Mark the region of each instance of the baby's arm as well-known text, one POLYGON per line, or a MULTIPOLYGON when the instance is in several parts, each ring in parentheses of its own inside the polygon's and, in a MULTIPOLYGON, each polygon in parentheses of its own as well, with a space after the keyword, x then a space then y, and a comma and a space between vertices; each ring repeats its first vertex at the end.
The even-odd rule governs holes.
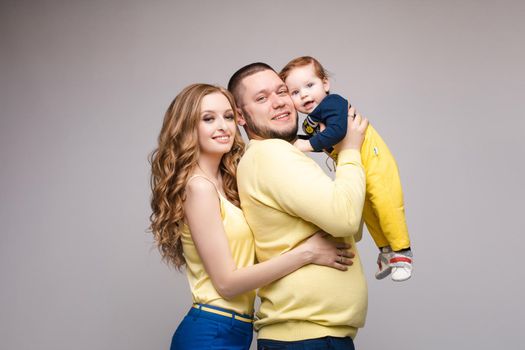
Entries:
POLYGON ((327 95, 316 108, 309 116, 309 117, 318 122, 323 123, 326 127, 323 131, 311 137, 308 141, 313 151, 320 151, 324 149, 329 149, 342 140, 346 134, 348 119, 348 103, 346 99, 336 94, 327 95))
POLYGON ((313 150, 309 140, 305 139, 298 139, 294 142, 294 146, 303 152, 312 152, 313 150))

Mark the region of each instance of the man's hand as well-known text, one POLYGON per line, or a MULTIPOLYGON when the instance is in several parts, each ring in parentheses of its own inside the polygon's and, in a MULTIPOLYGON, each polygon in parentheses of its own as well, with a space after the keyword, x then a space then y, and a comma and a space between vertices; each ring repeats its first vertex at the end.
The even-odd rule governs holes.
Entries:
POLYGON ((355 149, 360 151, 368 124, 368 120, 364 118, 356 111, 354 107, 349 108, 348 119, 347 132, 344 139, 336 145, 334 146, 334 150, 338 153, 346 149, 355 149))

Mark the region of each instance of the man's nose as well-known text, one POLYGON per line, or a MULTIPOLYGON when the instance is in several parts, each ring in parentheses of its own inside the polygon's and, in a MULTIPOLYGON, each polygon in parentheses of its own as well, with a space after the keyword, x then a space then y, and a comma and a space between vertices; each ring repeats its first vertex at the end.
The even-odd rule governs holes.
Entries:
POLYGON ((276 109, 282 107, 284 104, 285 106, 285 96, 274 94, 272 97, 272 107, 276 109))

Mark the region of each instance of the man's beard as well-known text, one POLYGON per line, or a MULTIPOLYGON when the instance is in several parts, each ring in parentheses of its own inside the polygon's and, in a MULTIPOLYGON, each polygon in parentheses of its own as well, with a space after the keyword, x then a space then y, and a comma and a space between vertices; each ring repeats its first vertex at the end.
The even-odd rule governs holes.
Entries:
POLYGON ((297 138, 298 126, 298 117, 296 111, 296 120, 295 127, 289 130, 273 130, 269 128, 256 125, 253 121, 253 118, 243 110, 243 114, 245 118, 246 124, 246 128, 252 133, 263 139, 271 139, 275 138, 284 140, 288 142, 292 142, 297 138))

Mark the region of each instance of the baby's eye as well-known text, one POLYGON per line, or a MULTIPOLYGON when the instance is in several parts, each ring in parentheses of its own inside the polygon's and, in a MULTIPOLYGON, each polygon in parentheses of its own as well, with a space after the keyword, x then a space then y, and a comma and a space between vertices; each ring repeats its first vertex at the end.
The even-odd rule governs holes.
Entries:
POLYGON ((292 97, 293 96, 297 95, 299 91, 297 90, 293 90, 291 93, 292 97))
POLYGON ((309 88, 313 86, 315 84, 311 82, 307 84, 308 89, 309 88))

